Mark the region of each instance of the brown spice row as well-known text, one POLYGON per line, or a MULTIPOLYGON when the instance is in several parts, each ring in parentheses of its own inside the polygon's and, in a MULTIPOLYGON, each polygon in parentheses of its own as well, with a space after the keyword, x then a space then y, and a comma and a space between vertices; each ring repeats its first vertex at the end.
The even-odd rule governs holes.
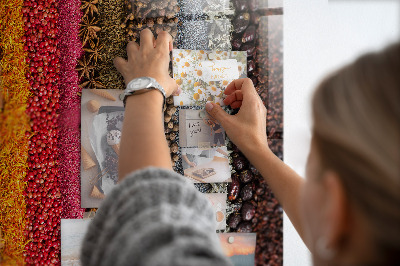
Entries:
POLYGON ((99 17, 98 0, 82 0, 80 9, 82 10, 83 14, 80 25, 79 36, 81 39, 84 53, 78 61, 77 70, 79 74, 81 88, 106 88, 99 80, 99 75, 97 67, 97 63, 103 55, 104 43, 100 42, 99 35, 101 28, 99 24, 99 17))
POLYGON ((124 29, 121 28, 120 24, 127 16, 125 4, 123 1, 117 0, 102 0, 98 6, 100 16, 99 18, 99 22, 101 29, 99 36, 100 41, 104 44, 104 48, 101 50, 99 60, 97 67, 99 74, 99 81, 108 89, 125 89, 124 81, 122 76, 116 69, 113 64, 113 59, 118 56, 126 58, 126 46, 127 44, 124 29))
MULTIPOLYGON (((278 78, 282 67, 282 54, 278 54, 282 41, 281 36, 282 29, 274 20, 275 24, 269 23, 269 17, 275 14, 281 14, 282 10, 261 9, 256 1, 234 0, 235 16, 232 21, 233 27, 232 46, 234 50, 248 51, 248 76, 253 82, 268 111, 267 118, 267 130, 269 138, 277 138, 269 141, 269 146, 278 157, 282 159, 282 136, 283 128, 281 112, 282 110, 283 80, 278 78)), ((282 265, 282 240, 282 209, 262 177, 237 148, 233 143, 231 147, 232 152, 231 156, 233 168, 235 172, 232 176, 233 181, 228 188, 228 199, 230 204, 237 206, 236 210, 228 218, 228 227, 230 231, 245 232, 257 232, 256 265, 282 265)))

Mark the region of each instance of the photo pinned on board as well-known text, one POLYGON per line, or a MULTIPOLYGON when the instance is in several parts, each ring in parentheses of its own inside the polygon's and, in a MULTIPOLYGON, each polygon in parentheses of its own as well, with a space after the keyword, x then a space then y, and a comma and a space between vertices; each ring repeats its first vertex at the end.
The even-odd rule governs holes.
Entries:
POLYGON ((256 234, 257 233, 220 233, 218 234, 220 241, 220 243, 224 253, 231 261, 234 266, 254 265, 255 263, 256 234))
POLYGON ((184 148, 191 147, 199 147, 203 148, 214 147, 218 147, 225 146, 225 132, 221 125, 217 121, 207 114, 205 110, 179 109, 179 116, 180 147, 184 148))

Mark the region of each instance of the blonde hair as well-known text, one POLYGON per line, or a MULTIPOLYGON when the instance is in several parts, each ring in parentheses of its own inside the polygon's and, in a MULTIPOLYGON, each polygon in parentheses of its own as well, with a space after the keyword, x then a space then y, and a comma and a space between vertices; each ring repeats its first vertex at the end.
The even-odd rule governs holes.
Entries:
POLYGON ((371 235, 374 240, 374 247, 379 257, 379 262, 389 266, 400 262, 400 43, 396 43, 377 53, 370 53, 363 56, 323 80, 315 92, 313 99, 313 118, 314 122, 313 139, 321 159, 322 167, 334 170, 339 174, 349 200, 359 208, 371 227, 371 235))

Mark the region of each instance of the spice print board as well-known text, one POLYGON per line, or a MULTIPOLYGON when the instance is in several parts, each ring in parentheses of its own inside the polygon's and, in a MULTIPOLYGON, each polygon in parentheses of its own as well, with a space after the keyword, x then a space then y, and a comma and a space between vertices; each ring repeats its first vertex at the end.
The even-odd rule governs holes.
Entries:
POLYGON ((246 65, 247 53, 244 51, 215 51, 193 50, 174 49, 172 52, 173 60, 173 76, 177 83, 182 88, 182 93, 178 96, 174 96, 174 105, 179 106, 200 106, 205 105, 207 101, 213 101, 223 106, 224 91, 228 84, 235 79, 247 77, 247 63, 246 65))

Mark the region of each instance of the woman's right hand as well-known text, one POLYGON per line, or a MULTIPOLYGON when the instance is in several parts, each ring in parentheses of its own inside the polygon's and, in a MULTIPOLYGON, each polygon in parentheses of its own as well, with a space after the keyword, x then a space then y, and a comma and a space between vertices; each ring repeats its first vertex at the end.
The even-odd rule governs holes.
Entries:
POLYGON ((264 105, 256 91, 252 82, 249 78, 235 80, 230 83, 225 90, 226 97, 224 101, 224 105, 230 105, 233 109, 240 108, 239 112, 235 115, 229 115, 217 104, 210 102, 206 103, 206 109, 209 114, 220 123, 233 143, 245 154, 253 152, 256 149, 267 146, 268 148, 266 130, 266 109, 264 105))

